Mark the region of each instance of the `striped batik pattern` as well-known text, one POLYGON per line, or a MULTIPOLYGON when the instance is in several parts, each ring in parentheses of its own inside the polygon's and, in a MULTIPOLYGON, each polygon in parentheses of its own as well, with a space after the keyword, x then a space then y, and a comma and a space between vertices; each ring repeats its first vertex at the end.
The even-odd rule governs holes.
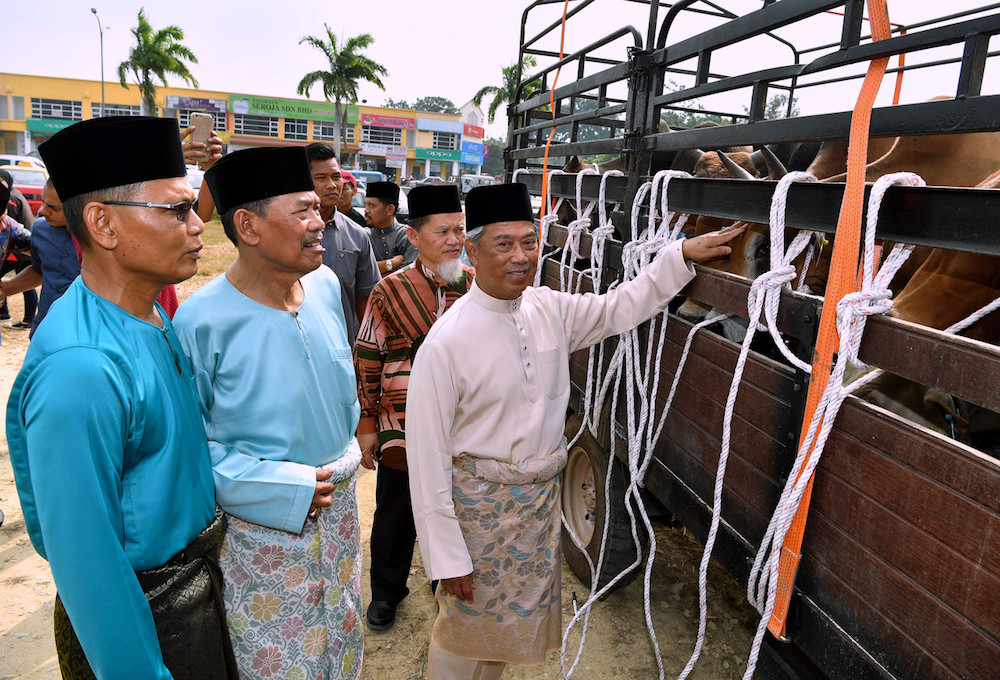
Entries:
MULTIPOLYGON (((406 470, 404 435, 406 396, 412 360, 434 321, 468 290, 474 276, 474 269, 466 268, 465 278, 453 284, 440 285, 434 281, 433 273, 418 261, 383 279, 373 288, 354 350, 354 356, 362 421, 374 419, 379 437, 379 454, 382 465, 399 470, 406 470)), ((358 431, 363 431, 364 421, 358 431)))

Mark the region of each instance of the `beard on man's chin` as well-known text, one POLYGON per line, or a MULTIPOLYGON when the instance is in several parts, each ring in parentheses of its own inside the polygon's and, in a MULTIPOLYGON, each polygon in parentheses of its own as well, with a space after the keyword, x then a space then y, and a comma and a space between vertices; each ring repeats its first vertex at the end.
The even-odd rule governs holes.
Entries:
POLYGON ((439 263, 436 267, 437 274, 448 283, 454 283, 460 280, 464 275, 464 270, 460 259, 446 260, 439 263))

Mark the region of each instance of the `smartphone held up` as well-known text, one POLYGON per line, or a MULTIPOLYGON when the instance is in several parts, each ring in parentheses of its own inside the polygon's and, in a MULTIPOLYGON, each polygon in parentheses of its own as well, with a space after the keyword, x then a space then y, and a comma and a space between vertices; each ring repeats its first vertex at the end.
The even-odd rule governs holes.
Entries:
POLYGON ((208 146, 209 141, 213 134, 214 117, 209 114, 200 112, 192 112, 190 115, 190 125, 194 127, 190 140, 194 142, 199 142, 206 145, 204 150, 202 162, 210 160, 211 156, 208 146))

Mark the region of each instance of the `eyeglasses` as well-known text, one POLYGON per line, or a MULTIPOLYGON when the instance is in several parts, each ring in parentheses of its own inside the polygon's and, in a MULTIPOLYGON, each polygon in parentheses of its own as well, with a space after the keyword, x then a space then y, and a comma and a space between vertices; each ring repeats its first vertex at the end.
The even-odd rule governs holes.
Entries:
POLYGON ((175 211, 177 220, 181 222, 185 221, 192 210, 197 211, 198 201, 189 201, 185 200, 174 204, 167 204, 147 202, 119 201, 99 201, 107 205, 153 208, 175 211))

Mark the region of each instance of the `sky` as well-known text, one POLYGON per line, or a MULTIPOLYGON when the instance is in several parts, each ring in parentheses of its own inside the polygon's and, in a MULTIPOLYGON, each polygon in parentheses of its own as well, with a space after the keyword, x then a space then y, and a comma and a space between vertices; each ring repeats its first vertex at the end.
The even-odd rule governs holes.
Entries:
MULTIPOLYGON (((245 1, 240 3, 211 0, 0 0, 5 25, 30 38, 4 50, 0 71, 98 80, 101 72, 98 23, 89 8, 96 8, 104 29, 104 74, 107 81, 115 81, 117 65, 127 58, 139 6, 143 6, 154 29, 175 23, 185 31, 184 42, 200 60, 190 67, 202 89, 293 98, 302 75, 325 66, 321 52, 298 41, 306 35, 325 36, 324 21, 340 37, 370 32, 375 40, 365 54, 388 68, 385 93, 366 83, 359 88, 360 98, 372 105, 383 105, 387 98, 411 102, 423 96, 443 96, 460 106, 484 85, 501 83, 501 68, 516 62, 522 10, 529 5, 526 0, 387 0, 348 3, 343 0, 245 1)), ((569 22, 566 41, 567 52, 582 47, 622 25, 632 24, 645 36, 647 8, 637 3, 623 0, 598 0, 569 22)), ((908 24, 924 17, 987 4, 970 0, 889 0, 890 19, 908 24)), ((911 77, 904 85, 903 101, 918 101, 953 90, 955 68, 941 76, 911 77)), ((816 97, 802 96, 802 113, 849 109, 858 87, 855 83, 816 97)), ((529 35, 560 18, 562 2, 533 10, 529 35)), ((671 35, 680 38, 708 28, 707 20, 691 17, 677 24, 671 35)), ((771 42, 757 47, 755 61, 762 65, 771 56, 780 61, 788 54, 771 42)), ((720 55, 711 63, 730 72, 745 65, 745 54, 720 55)), ((722 4, 742 13, 761 6, 760 0, 718 0, 722 4)), ((486 127, 488 136, 506 137, 506 121, 501 107, 495 124, 486 127)), ((610 58, 625 59, 627 38, 612 43, 603 53, 610 58)), ((558 30, 537 45, 558 53, 558 30)), ((998 90, 996 68, 987 68, 987 92, 998 90)), ((883 86, 881 100, 887 105, 892 87, 883 86)), ((179 79, 170 78, 170 85, 185 86, 179 79)), ((564 72, 560 84, 572 78, 564 72)), ((318 86, 312 97, 322 97, 318 86)), ((786 36, 796 41, 802 34, 786 36)))

